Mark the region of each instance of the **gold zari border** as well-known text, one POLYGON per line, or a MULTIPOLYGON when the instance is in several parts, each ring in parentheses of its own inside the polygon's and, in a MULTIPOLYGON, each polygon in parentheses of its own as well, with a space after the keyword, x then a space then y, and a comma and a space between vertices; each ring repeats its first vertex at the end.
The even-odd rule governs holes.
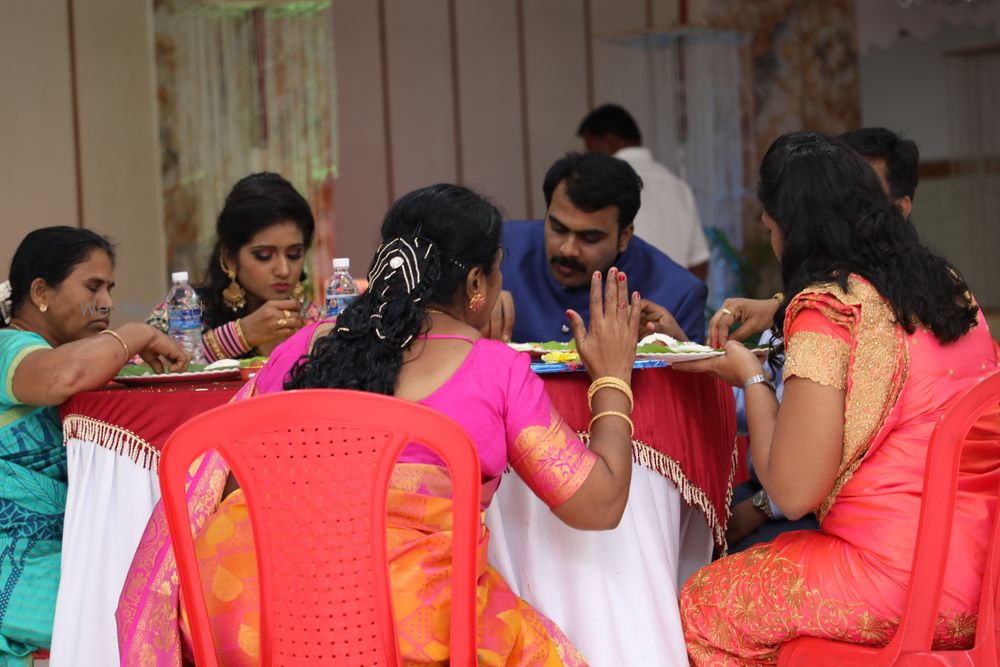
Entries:
POLYGON ((851 353, 848 370, 843 449, 837 478, 830 493, 815 511, 820 522, 833 505, 843 486, 849 481, 871 447, 880 440, 888 417, 896 405, 907 377, 909 360, 904 331, 896 322, 891 306, 869 282, 852 275, 849 279, 847 293, 836 283, 811 286, 796 296, 786 311, 785 330, 804 307, 818 307, 823 314, 848 325, 851 335, 851 353), (837 311, 836 306, 823 299, 821 295, 829 295, 845 305, 860 310, 860 316, 845 322, 844 313, 837 311))

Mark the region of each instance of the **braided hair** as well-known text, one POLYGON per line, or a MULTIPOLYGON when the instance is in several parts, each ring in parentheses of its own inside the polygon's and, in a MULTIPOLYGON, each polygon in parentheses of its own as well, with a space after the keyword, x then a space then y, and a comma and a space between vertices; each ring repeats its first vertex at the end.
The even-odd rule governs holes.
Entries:
POLYGON ((430 323, 425 308, 434 305, 446 307, 463 299, 468 271, 479 266, 489 276, 499 250, 502 216, 496 206, 486 198, 466 188, 448 184, 439 184, 420 189, 403 196, 387 211, 381 230, 382 241, 370 265, 368 289, 338 316, 336 325, 331 332, 315 341, 311 351, 297 362, 285 383, 285 389, 320 388, 343 388, 393 395, 406 351, 430 323))

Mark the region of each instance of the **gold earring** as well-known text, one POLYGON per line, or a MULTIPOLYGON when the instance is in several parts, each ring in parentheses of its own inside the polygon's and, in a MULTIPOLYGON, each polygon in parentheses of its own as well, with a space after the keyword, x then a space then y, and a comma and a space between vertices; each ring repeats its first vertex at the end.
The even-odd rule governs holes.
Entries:
POLYGON ((46 312, 48 308, 47 304, 44 303, 38 306, 40 312, 44 313, 46 312))
POLYGON ((220 265, 223 271, 231 281, 229 285, 224 289, 222 293, 224 300, 229 308, 234 312, 241 310, 246 305, 245 295, 245 291, 236 280, 236 272, 229 268, 222 257, 220 257, 220 265))
POLYGON ((468 308, 474 312, 479 312, 486 305, 486 301, 484 296, 480 292, 476 292, 469 300, 468 308))
POLYGON ((298 281, 295 285, 292 291, 292 295, 294 299, 300 303, 303 303, 305 300, 305 289, 301 281, 298 281))

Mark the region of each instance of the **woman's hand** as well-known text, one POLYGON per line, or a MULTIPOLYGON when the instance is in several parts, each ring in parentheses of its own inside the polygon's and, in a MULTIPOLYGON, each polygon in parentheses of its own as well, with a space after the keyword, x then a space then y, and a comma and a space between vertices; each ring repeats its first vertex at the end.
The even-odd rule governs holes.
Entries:
POLYGON ((254 312, 240 319, 240 326, 248 344, 253 348, 283 341, 303 327, 305 323, 300 314, 300 304, 294 300, 267 301, 254 312))
POLYGON ((567 313, 581 359, 592 378, 612 376, 629 382, 636 353, 641 307, 638 293, 633 294, 630 304, 627 277, 613 267, 609 270, 607 286, 602 295, 603 282, 600 272, 595 272, 592 278, 590 300, 590 327, 585 329, 582 317, 571 309, 567 313))
POLYGON ((174 339, 158 330, 148 327, 152 331, 148 344, 135 351, 156 373, 185 371, 191 360, 191 355, 174 339))
POLYGON ((760 300, 740 298, 732 298, 726 300, 720 309, 711 319, 708 326, 709 345, 714 348, 724 347, 729 339, 742 341, 754 334, 760 333, 772 326, 774 316, 780 306, 776 298, 760 300), (736 323, 740 323, 739 327, 730 333, 730 328, 736 323))
POLYGON ((647 299, 642 299, 640 303, 641 313, 641 335, 656 333, 665 334, 674 338, 679 341, 687 341, 688 338, 668 309, 647 299))
POLYGON ((707 373, 724 381, 733 386, 742 388, 745 381, 755 375, 764 373, 763 366, 756 356, 741 343, 731 339, 725 346, 725 354, 705 359, 672 364, 672 367, 678 371, 707 373))

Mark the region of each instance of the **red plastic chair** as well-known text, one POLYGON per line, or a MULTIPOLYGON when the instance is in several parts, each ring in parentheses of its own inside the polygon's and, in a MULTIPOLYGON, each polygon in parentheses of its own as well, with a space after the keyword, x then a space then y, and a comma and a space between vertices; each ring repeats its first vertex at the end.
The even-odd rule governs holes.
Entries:
POLYGON ((970 429, 987 408, 996 408, 1000 397, 1000 371, 994 371, 978 381, 960 397, 936 426, 929 443, 918 531, 907 605, 897 632, 886 647, 877 648, 808 637, 800 638, 782 645, 778 662, 779 667, 798 665, 821 666, 848 665, 883 666, 944 665, 973 665, 977 667, 996 667, 998 663, 998 625, 1000 601, 998 585, 1000 574, 1000 501, 994 513, 994 522, 983 579, 975 644, 970 650, 931 651, 947 562, 962 446, 970 429))
POLYGON ((480 468, 476 449, 466 433, 448 417, 415 403, 375 394, 338 390, 309 390, 284 392, 222 406, 188 421, 174 432, 163 449, 159 470, 160 484, 199 667, 216 667, 217 661, 195 553, 186 500, 185 475, 194 458, 212 449, 226 458, 246 495, 257 555, 261 601, 260 657, 262 665, 399 665, 386 552, 387 487, 397 457, 408 443, 418 442, 435 451, 450 469, 453 482, 454 518, 451 623, 451 665, 476 665, 476 604, 477 547, 480 534, 480 468))

